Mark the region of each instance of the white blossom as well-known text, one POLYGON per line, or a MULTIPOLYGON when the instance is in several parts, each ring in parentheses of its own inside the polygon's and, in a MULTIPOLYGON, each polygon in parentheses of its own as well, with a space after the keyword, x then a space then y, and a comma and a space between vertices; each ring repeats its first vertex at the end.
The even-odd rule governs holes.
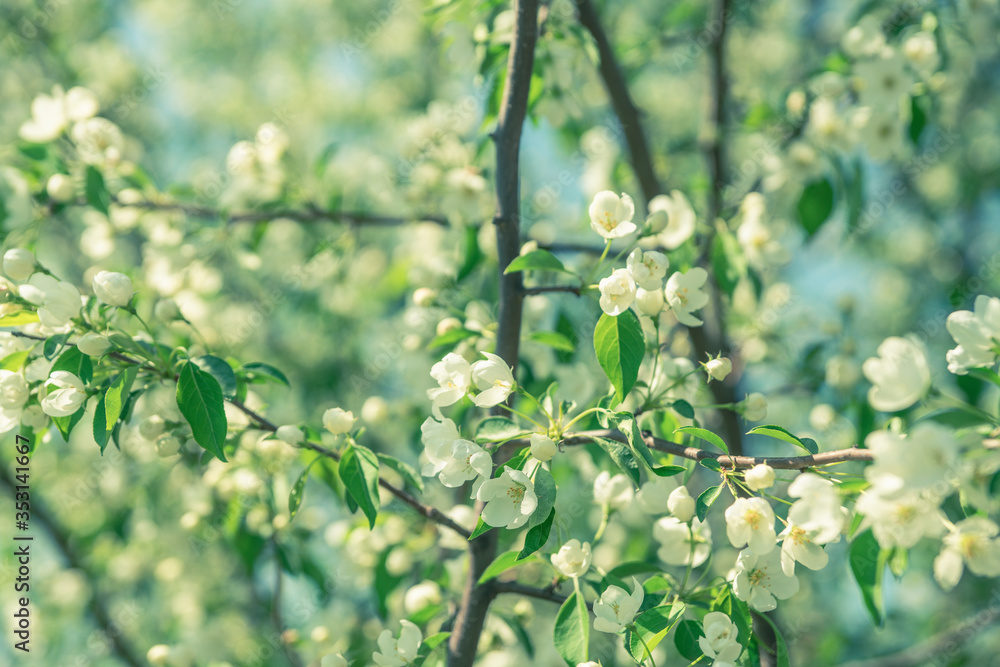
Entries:
POLYGON ((612 317, 619 315, 627 310, 635 300, 637 291, 635 283, 627 269, 618 269, 613 271, 611 275, 601 280, 599 284, 600 295, 599 302, 603 312, 612 317))
POLYGON ((112 272, 102 270, 93 277, 93 289, 96 296, 101 302, 111 306, 124 307, 129 306, 133 293, 133 287, 130 279, 122 273, 112 272))
POLYGON ((869 403, 877 410, 888 412, 898 411, 909 407, 923 396, 929 388, 931 383, 930 372, 924 352, 918 344, 912 340, 899 337, 888 337, 880 344, 877 351, 878 356, 867 359, 864 363, 862 369, 865 376, 873 385, 868 394, 869 403))
POLYGON ((708 559, 712 549, 712 537, 709 524, 694 517, 689 523, 681 521, 678 517, 665 517, 658 520, 653 527, 653 536, 660 545, 657 554, 660 560, 670 565, 698 567, 708 559))
POLYGON ((471 383, 472 367, 464 358, 454 352, 446 354, 443 359, 432 366, 430 373, 431 377, 439 383, 439 387, 427 390, 427 396, 437 408, 451 405, 460 400, 468 393, 471 383))
POLYGON ((486 480, 480 487, 477 496, 478 500, 486 503, 482 513, 483 522, 494 527, 503 526, 509 529, 515 529, 525 524, 537 507, 537 499, 532 481, 521 471, 506 467, 500 477, 486 480))
POLYGON ((627 508, 632 502, 634 493, 631 481, 623 474, 617 474, 613 476, 607 471, 601 471, 595 479, 594 484, 594 501, 599 505, 605 505, 614 510, 621 510, 627 508))
POLYGON ((554 567, 564 576, 574 578, 582 576, 588 571, 592 560, 591 546, 587 541, 582 544, 576 539, 572 539, 561 546, 558 552, 550 557, 554 567))
POLYGON ((454 443, 461 438, 454 421, 446 418, 439 420, 429 416, 421 426, 421 439, 424 445, 424 452, 428 462, 422 469, 422 475, 429 477, 437 475, 450 462, 454 443))
POLYGON ((21 422, 23 407, 27 401, 30 393, 28 384, 24 377, 19 373, 8 370, 0 370, 0 433, 5 433, 19 426, 21 422))
POLYGON ((338 435, 349 432, 355 423, 355 417, 351 411, 346 411, 339 407, 335 407, 325 411, 323 417, 323 423, 325 428, 333 434, 338 435))
POLYGON ((753 491, 759 491, 773 486, 775 478, 775 473, 773 469, 765 463, 761 463, 756 465, 752 468, 744 473, 744 479, 748 488, 753 491))
POLYGON ((405 610, 408 614, 413 614, 431 605, 439 604, 442 600, 441 588, 435 581, 429 580, 425 580, 411 587, 405 592, 403 605, 405 610))
POLYGON ((652 515, 661 515, 666 512, 668 500, 671 493, 676 487, 676 483, 673 479, 667 478, 654 477, 641 485, 640 489, 635 494, 635 499, 640 508, 644 513, 652 515))
POLYGON ((644 590, 635 578, 632 578, 633 592, 631 593, 617 586, 611 585, 604 591, 599 600, 595 601, 593 605, 594 619, 594 630, 610 633, 617 633, 623 630, 633 622, 644 599, 644 590))
POLYGON ((34 254, 27 250, 22 248, 13 248, 6 251, 3 257, 3 269, 7 276, 16 281, 23 281, 28 279, 34 271, 36 260, 34 254))
POLYGON ((865 517, 859 529, 870 526, 873 534, 881 547, 887 549, 897 546, 904 548, 912 548, 924 537, 938 537, 945 531, 944 517, 938 506, 938 502, 914 492, 896 495, 889 499, 872 490, 866 490, 859 497, 855 506, 856 511, 865 517))
POLYGON ((894 52, 882 52, 886 55, 873 59, 857 63, 854 68, 854 73, 860 84, 859 101, 861 105, 898 113, 900 99, 909 92, 914 78, 907 72, 905 58, 894 52))
POLYGON ((644 252, 636 247, 627 258, 627 271, 637 285, 646 290, 660 290, 669 264, 668 258, 662 253, 652 250, 644 252))
POLYGON ((734 547, 740 548, 747 544, 747 549, 761 555, 769 553, 775 547, 776 535, 774 526, 775 516, 771 507, 765 499, 757 497, 751 498, 737 498, 725 512, 725 517, 727 525, 727 536, 734 547))
POLYGON ((906 434, 899 434, 886 431, 874 431, 868 435, 864 444, 872 452, 874 463, 865 469, 865 477, 872 485, 874 491, 887 498, 930 488, 945 478, 949 471, 953 471, 958 461, 959 445, 952 430, 939 424, 927 421, 918 423, 906 434))
POLYGON ((878 18, 871 14, 866 14, 857 25, 849 29, 844 35, 841 42, 843 49, 849 56, 856 58, 878 54, 885 46, 885 38, 878 18))
POLYGON ((974 516, 965 519, 950 527, 949 531, 944 537, 941 551, 934 561, 934 577, 945 590, 953 589, 961 578, 965 566, 976 575, 986 577, 1000 577, 1000 540, 997 536, 1000 529, 994 521, 981 516, 974 516))
POLYGON ((439 479, 443 485, 453 488, 458 487, 468 481, 477 480, 477 484, 472 491, 475 496, 480 480, 488 479, 492 471, 492 459, 488 452, 474 442, 462 439, 452 442, 450 455, 444 460, 444 464, 440 471, 439 479))
POLYGON ((97 117, 78 122, 73 126, 70 135, 76 145, 80 159, 86 163, 94 165, 114 164, 120 162, 124 147, 124 137, 119 127, 111 121, 104 118, 97 117))
POLYGON ((472 398, 475 404, 482 408, 492 407, 505 401, 516 388, 516 384, 512 374, 512 370, 502 358, 494 354, 482 352, 486 359, 475 362, 471 367, 471 375, 477 387, 482 392, 472 398))
POLYGON ((657 316, 663 310, 664 304, 664 297, 663 290, 658 288, 654 290, 647 290, 637 287, 634 302, 639 312, 646 316, 653 317, 657 316))
POLYGON ((702 308, 709 303, 709 295, 701 289, 706 283, 708 276, 707 271, 700 267, 694 267, 684 273, 676 272, 669 277, 664 291, 666 300, 679 322, 690 327, 702 325, 702 321, 692 315, 693 312, 702 308))
POLYGON ((277 439, 294 446, 304 441, 305 436, 302 430, 298 427, 294 425, 282 425, 276 430, 275 435, 277 439))
POLYGON ((965 374, 971 368, 994 366, 1000 353, 1000 298, 978 295, 974 303, 974 311, 962 310, 951 313, 945 325, 958 346, 947 352, 948 370, 956 374, 965 374))
POLYGON ((54 371, 45 384, 48 392, 41 401, 42 410, 48 415, 54 417, 66 417, 75 414, 87 399, 87 395, 84 384, 79 377, 67 371, 54 371))
POLYGON ((60 281, 46 274, 36 273, 27 282, 19 287, 19 295, 26 300, 38 307, 38 313, 41 324, 46 327, 57 328, 64 326, 72 318, 78 315, 82 304, 80 293, 75 286, 67 282, 60 281))
POLYGON ((765 555, 759 555, 749 550, 742 550, 737 560, 733 589, 738 599, 745 601, 756 611, 765 612, 775 609, 777 605, 776 599, 788 599, 799 590, 799 582, 795 576, 787 576, 780 566, 780 551, 774 550, 765 555))
POLYGON ((703 620, 703 631, 705 636, 699 638, 699 645, 703 653, 713 660, 712 667, 735 667, 735 662, 742 653, 743 649, 738 640, 738 630, 735 624, 725 613, 715 611, 707 613, 703 620))
POLYGON ((377 642, 379 651, 373 653, 372 659, 380 667, 403 667, 415 660, 423 637, 419 627, 407 620, 402 620, 400 635, 398 639, 393 635, 391 630, 385 629, 379 636, 377 642))
POLYGON ((60 86, 53 87, 52 95, 39 95, 33 101, 31 107, 32 117, 20 127, 19 134, 25 140, 37 143, 47 143, 57 138, 66 128, 69 122, 83 120, 92 116, 98 111, 99 105, 93 93, 85 88, 75 87, 64 93, 60 86))
POLYGON ((635 231, 637 227, 632 221, 635 211, 634 204, 631 197, 624 193, 620 196, 610 191, 600 191, 594 198, 589 208, 589 214, 591 221, 591 228, 601 236, 607 240, 623 237, 635 231))
POLYGON ((657 195, 650 200, 648 205, 649 213, 647 221, 658 243, 669 250, 676 249, 693 235, 696 224, 696 215, 688 200, 682 192, 675 190, 669 195, 657 195))

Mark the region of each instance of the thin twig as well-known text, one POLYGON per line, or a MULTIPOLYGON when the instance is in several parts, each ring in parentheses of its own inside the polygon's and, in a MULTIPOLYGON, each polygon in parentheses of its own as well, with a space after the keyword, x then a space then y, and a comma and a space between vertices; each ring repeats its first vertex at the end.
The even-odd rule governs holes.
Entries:
POLYGON ((524 288, 523 295, 530 296, 548 293, 571 293, 580 296, 583 288, 579 286, 559 285, 554 285, 552 286, 541 286, 524 288))

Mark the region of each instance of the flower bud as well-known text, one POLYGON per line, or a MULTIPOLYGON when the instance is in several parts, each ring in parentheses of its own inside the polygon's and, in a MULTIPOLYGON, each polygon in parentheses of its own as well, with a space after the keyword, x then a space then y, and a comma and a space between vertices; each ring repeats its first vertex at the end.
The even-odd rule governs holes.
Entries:
POLYGON ((364 421, 370 424, 374 424, 384 422, 388 417, 389 412, 388 405, 383 397, 377 396, 371 396, 363 403, 361 411, 361 416, 364 421))
POLYGON ((146 660, 152 665, 157 666, 162 666, 167 665, 170 655, 170 650, 168 646, 161 644, 155 645, 149 649, 146 655, 146 660))
POLYGON ((324 413, 323 420, 324 426, 332 433, 336 435, 343 434, 349 432, 353 426, 355 419, 352 412, 337 407, 328 410, 324 413))
POLYGON ((637 288, 636 292, 635 303, 638 309, 641 313, 650 317, 654 317, 660 313, 663 309, 664 301, 664 295, 663 290, 659 289, 651 290, 646 290, 642 288, 637 288))
POLYGON ((694 500, 685 486, 679 486, 670 493, 667 502, 667 507, 671 514, 680 521, 685 523, 690 520, 695 514, 696 505, 694 500))
POLYGON ((530 436, 530 451, 532 456, 539 461, 545 462, 551 460, 557 452, 557 446, 554 440, 544 435, 535 433, 530 436))
POLYGON ((767 415, 767 400, 762 394, 755 392, 748 395, 743 403, 743 411, 745 418, 749 421, 762 421, 767 415))
POLYGON ((141 422, 139 426, 140 436, 147 440, 153 440, 163 433, 165 427, 165 423, 162 417, 158 415, 152 415, 141 422))
POLYGON ((154 315, 157 319, 168 322, 182 318, 176 303, 173 299, 166 298, 158 300, 154 308, 154 315))
POLYGON ((56 173, 49 178, 46 184, 46 191, 49 197, 54 201, 62 203, 72 200, 75 194, 75 189, 72 180, 67 174, 56 173))
POLYGON ((768 464, 758 464, 744 473, 744 478, 747 485, 753 492, 772 487, 775 480, 775 472, 768 464))
POLYGON ((180 450, 182 444, 178 438, 172 434, 167 433, 157 438, 155 444, 157 455, 162 458, 166 458, 177 454, 180 450))
POLYGON ((28 279, 34 272, 36 264, 35 256, 30 251, 20 248, 13 248, 5 252, 3 259, 3 271, 12 279, 18 281, 23 281, 28 279))
POLYGON ((725 379, 732 371, 732 364, 729 358, 723 357, 709 360, 705 365, 705 369, 708 375, 713 379, 721 381, 725 379))
POLYGON ((110 343, 106 337, 94 332, 88 332, 81 337, 77 343, 77 346, 80 351, 89 356, 100 357, 106 353, 111 347, 110 343))
POLYGON ((462 322, 458 319, 454 317, 448 317, 439 322, 436 328, 436 335, 442 336, 451 331, 462 328, 462 322))
POLYGON ((275 434, 278 439, 290 445, 296 445, 302 442, 305 438, 303 431, 295 425, 283 425, 276 430, 275 434))
POLYGON ((125 307, 129 305, 133 294, 133 287, 130 279, 125 275, 121 273, 105 271, 101 271, 93 278, 93 289, 95 294, 100 301, 108 305, 120 307, 125 307))
POLYGON ((422 307, 427 307, 432 306, 437 297, 436 291, 430 288, 424 287, 420 287, 414 291, 412 298, 415 305, 422 307))

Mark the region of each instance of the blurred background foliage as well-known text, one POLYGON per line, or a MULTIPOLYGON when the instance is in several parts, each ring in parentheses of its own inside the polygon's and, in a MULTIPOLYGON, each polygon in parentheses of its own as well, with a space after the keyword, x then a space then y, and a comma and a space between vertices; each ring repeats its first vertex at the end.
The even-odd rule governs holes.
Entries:
MULTIPOLYGON (((160 297, 173 297, 216 355, 274 364, 291 379, 291 388, 261 384, 247 400, 279 423, 317 422, 324 409, 337 404, 362 416, 372 447, 416 464, 429 368, 445 346, 428 348, 449 316, 475 335, 457 343, 459 350, 488 349, 495 316, 491 127, 496 113, 512 18, 505 2, 260 0, 6 0, 0 8, 0 181, 5 247, 31 247, 53 271, 80 285, 97 267, 129 272, 140 286, 140 311, 160 297), (222 218, 112 206, 108 217, 83 207, 47 208, 30 200, 57 164, 29 156, 17 134, 35 97, 55 87, 87 86, 126 137, 119 185, 225 210, 275 210, 274 220, 228 224, 222 218), (280 210, 304 207, 447 220, 385 227, 284 219, 280 210), (241 164, 230 148, 245 141, 277 158, 241 164), (431 308, 412 303, 417 287, 433 287, 443 297, 431 308)), ((731 86, 725 144, 732 173, 722 212, 732 230, 744 193, 765 189, 774 246, 729 285, 731 335, 740 357, 739 389, 769 396, 769 421, 812 436, 827 450, 852 445, 873 427, 859 366, 885 336, 914 331, 930 351, 936 379, 944 379, 945 316, 981 294, 1000 294, 1000 57, 996 2, 786 2, 733 2, 727 62, 731 86), (890 45, 929 28, 942 59, 940 70, 916 83, 895 158, 873 159, 866 141, 844 132, 817 138, 807 126, 811 105, 853 74, 841 37, 867 13, 883 20, 890 45), (818 231, 802 207, 821 209, 818 231)), ((406 515, 383 515, 372 533, 342 506, 333 476, 314 473, 301 514, 288 523, 287 492, 310 457, 244 434, 231 464, 202 463, 192 451, 161 457, 136 420, 102 458, 85 428, 65 443, 54 433, 39 448, 32 464, 33 492, 53 527, 35 549, 35 664, 122 665, 99 614, 110 617, 121 650, 140 657, 155 643, 173 646, 173 664, 284 664, 271 607, 276 567, 284 568, 283 616, 292 644, 308 662, 336 650, 365 663, 379 632, 404 617, 439 627, 461 586, 465 552, 446 536, 406 515)), ((595 48, 566 0, 547 5, 522 153, 525 235, 541 243, 594 243, 584 209, 596 190, 639 192, 597 71, 595 48)), ((711 12, 705 2, 641 0, 599 7, 644 119, 660 180, 691 198, 703 229, 709 183, 702 152, 711 12)), ((910 574, 887 583, 888 621, 874 629, 847 574, 844 543, 831 546, 831 566, 801 578, 805 590, 778 610, 796 664, 833 664, 893 652, 987 609, 996 616, 998 590, 970 576, 947 595, 929 577, 933 549, 912 551, 910 574)), ((525 383, 536 390, 559 380, 561 396, 586 404, 604 389, 585 329, 597 306, 567 295, 527 300, 526 329, 582 333, 574 354, 529 341, 523 348, 525 383)), ((549 635, 555 607, 546 602, 501 598, 487 624, 482 665, 558 664, 549 635)), ((556 465, 562 535, 589 534, 601 517, 590 501, 597 454, 581 448, 556 465)), ((598 566, 654 556, 649 517, 635 505, 610 526, 594 557, 598 566)), ((994 664, 1000 635, 971 627, 945 665, 994 664)), ((136 414, 177 420, 170 387, 147 395, 136 414)), ((998 397, 962 380, 950 390, 984 404, 998 397)), ((442 508, 467 500, 430 484, 425 497, 442 508)), ((168 343, 199 346, 188 327, 163 329, 168 343)), ((5 552, 0 577, 6 592, 15 570, 5 552)), ((833 97, 845 120, 852 105, 850 92, 833 97)), ((4 641, 0 657, 23 664, 4 641)), ((750 441, 752 453, 768 454, 768 443, 750 441)), ((670 352, 690 354, 682 336, 670 352)), ((720 250, 722 276, 733 258, 720 250)))

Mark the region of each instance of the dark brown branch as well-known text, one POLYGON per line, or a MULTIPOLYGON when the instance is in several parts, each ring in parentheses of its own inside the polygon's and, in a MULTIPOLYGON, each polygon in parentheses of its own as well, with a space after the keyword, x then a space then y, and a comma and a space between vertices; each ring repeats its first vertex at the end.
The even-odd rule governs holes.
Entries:
MULTIPOLYGON (((123 623, 118 623, 113 620, 108 609, 109 605, 101 595, 96 581, 91 581, 91 592, 88 607, 97 625, 111 642, 115 652, 120 659, 133 667, 141 667, 147 664, 145 660, 129 643, 123 632, 123 623)), ((70 542, 59 523, 49 513, 47 508, 37 497, 33 497, 31 504, 31 517, 42 525, 61 551, 69 567, 90 574, 81 556, 70 542)), ((15 485, 14 480, 10 478, 6 465, 0 465, 0 481, 7 487, 13 497, 15 485)))
POLYGON ((647 202, 662 192, 659 182, 656 176, 639 112, 631 97, 626 80, 616 59, 613 49, 600 21, 600 18, 591 0, 576 0, 580 24, 589 31, 594 38, 600 59, 599 67, 601 76, 616 114, 619 119, 632 159, 633 166, 642 191, 647 202))
MULTIPOLYGON (((307 203, 300 209, 279 209, 254 211, 228 212, 218 208, 193 203, 167 200, 163 201, 148 200, 137 202, 125 202, 115 199, 114 203, 120 206, 159 211, 176 211, 192 217, 222 220, 229 224, 265 222, 283 218, 301 222, 340 222, 354 225, 377 226, 396 226, 416 222, 428 222, 442 226, 448 226, 448 220, 440 215, 389 216, 356 211, 330 210, 321 208, 312 203, 307 203)), ((77 205, 89 205, 81 200, 77 205)))
MULTIPOLYGON (((552 602, 560 605, 566 601, 568 597, 562 594, 556 592, 552 586, 541 588, 524 584, 514 581, 497 581, 494 586, 494 594, 515 594, 552 602)), ((586 602, 587 610, 592 610, 592 602, 586 602)))
MULTIPOLYGON (((497 208, 493 221, 496 231, 498 262, 499 301, 496 353, 517 373, 524 290, 521 272, 505 274, 504 270, 520 253, 520 189, 519 156, 522 130, 527 112, 527 104, 533 70, 535 48, 538 32, 539 0, 513 0, 515 22, 507 64, 507 73, 496 128, 493 134, 496 153, 495 177, 497 208)), ((492 598, 494 581, 478 584, 482 574, 496 555, 498 530, 485 533, 469 543, 469 570, 448 645, 447 667, 471 667, 475 661, 479 641, 492 598)), ((482 512, 483 502, 476 502, 476 512, 482 512)))
POLYGON ((548 293, 571 293, 580 296, 583 288, 578 286, 558 285, 554 285, 552 286, 547 286, 527 287, 523 289, 523 295, 530 296, 548 293))
MULTIPOLYGON (((644 440, 650 448, 684 458, 694 460, 715 459, 725 468, 734 469, 747 469, 763 462, 776 469, 799 470, 852 461, 873 461, 872 452, 867 449, 855 448, 821 452, 814 455, 787 457, 770 457, 730 456, 672 442, 643 433, 644 440)), ((589 442, 593 436, 627 442, 625 436, 617 430, 596 430, 567 434, 561 444, 568 445, 577 445, 589 442)))

